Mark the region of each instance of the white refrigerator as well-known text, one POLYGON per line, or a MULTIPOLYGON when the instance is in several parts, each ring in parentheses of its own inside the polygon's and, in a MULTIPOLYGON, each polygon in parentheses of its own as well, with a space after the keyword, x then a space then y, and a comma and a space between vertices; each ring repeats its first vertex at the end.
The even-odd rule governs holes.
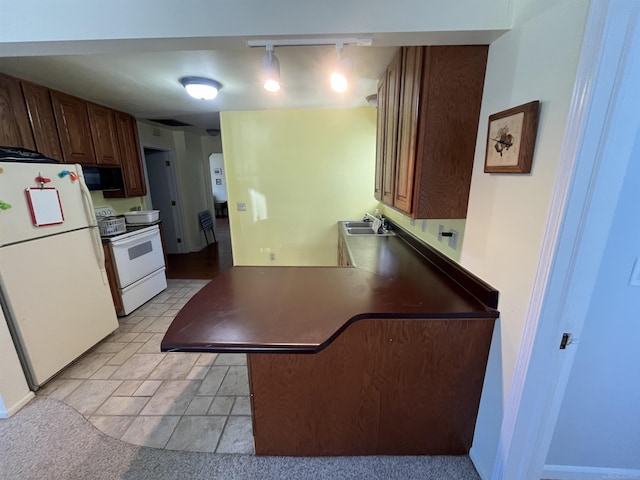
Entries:
POLYGON ((66 366, 116 329, 118 325, 104 264, 104 254, 89 191, 83 180, 80 165, 0 162, 0 301, 17 351, 30 387, 35 390, 66 366))

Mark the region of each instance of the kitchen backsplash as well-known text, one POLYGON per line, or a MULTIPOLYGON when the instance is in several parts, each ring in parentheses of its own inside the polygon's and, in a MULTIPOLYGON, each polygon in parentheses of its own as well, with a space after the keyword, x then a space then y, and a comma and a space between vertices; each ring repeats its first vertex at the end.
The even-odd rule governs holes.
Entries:
POLYGON ((135 207, 139 207, 144 208, 143 203, 143 197, 117 198, 111 198, 105 199, 101 191, 91 191, 91 196, 94 208, 101 207, 108 205, 112 207, 116 213, 121 214, 129 211, 135 207))
POLYGON ((389 218, 398 224, 403 228, 427 243, 456 262, 460 262, 460 255, 466 222, 466 219, 441 219, 415 220, 414 225, 411 224, 412 220, 411 218, 391 208, 380 203, 378 207, 381 213, 389 218), (439 241, 438 236, 440 224, 445 232, 454 231, 458 233, 456 241, 456 248, 454 249, 449 246, 449 237, 443 237, 439 241))

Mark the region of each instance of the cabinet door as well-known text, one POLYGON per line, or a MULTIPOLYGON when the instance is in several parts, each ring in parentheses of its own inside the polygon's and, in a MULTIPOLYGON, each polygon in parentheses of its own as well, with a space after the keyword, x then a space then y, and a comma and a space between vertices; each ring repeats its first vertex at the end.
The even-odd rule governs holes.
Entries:
POLYGON ((385 119, 385 144, 383 164, 382 199, 384 204, 393 205, 395 181, 395 166, 397 155, 398 121, 399 116, 400 100, 401 60, 402 51, 399 51, 390 64, 387 70, 387 90, 386 94, 387 100, 385 119))
POLYGON ((117 136, 119 145, 125 193, 125 197, 138 196, 144 196, 146 193, 146 186, 144 178, 140 148, 135 120, 132 116, 121 112, 114 112, 115 116, 117 136))
POLYGON ((409 47, 403 48, 402 63, 402 83, 400 97, 400 106, 398 132, 398 141, 393 206, 398 209, 408 214, 412 214, 414 176, 416 153, 416 145, 418 114, 418 108, 420 97, 420 86, 424 51, 423 47, 409 47))
POLYGON ((11 77, 0 74, 0 146, 20 147, 35 150, 35 145, 31 129, 27 112, 21 90, 19 81, 11 77))
POLYGON ((374 196, 377 200, 382 201, 383 167, 384 163, 385 143, 385 138, 387 91, 387 84, 386 75, 383 75, 378 84, 377 97, 378 101, 377 114, 377 126, 376 149, 375 179, 374 192, 374 196))
POLYGON ((432 46, 424 57, 423 75, 421 88, 423 93, 420 103, 417 155, 412 218, 444 218, 449 219, 466 217, 482 97, 488 49, 486 45, 470 46, 432 46))
POLYGON ((35 141, 37 151, 53 159, 62 161, 63 157, 50 96, 50 92, 48 88, 33 84, 25 81, 21 81, 22 89, 35 141))
POLYGON ((101 165, 120 166, 120 156, 114 115, 113 110, 102 106, 91 103, 87 103, 87 108, 97 164, 101 165))
POLYGON ((52 90, 51 95, 58 133, 62 149, 64 161, 67 163, 96 164, 96 160, 95 156, 86 104, 84 100, 52 90))
POLYGON ((117 285, 117 275, 112 257, 111 250, 108 244, 103 244, 105 263, 105 270, 107 274, 110 289, 115 309, 118 314, 123 311, 122 297, 117 285))

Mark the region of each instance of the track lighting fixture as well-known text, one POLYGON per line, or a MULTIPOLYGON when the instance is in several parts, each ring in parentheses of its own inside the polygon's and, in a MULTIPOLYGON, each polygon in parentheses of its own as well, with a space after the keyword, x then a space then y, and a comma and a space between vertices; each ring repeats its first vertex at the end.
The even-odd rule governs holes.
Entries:
POLYGON ((215 98, 223 85, 215 80, 201 77, 188 76, 190 77, 184 77, 179 80, 189 95, 197 99, 207 100, 211 100, 215 98))
POLYGON ((343 56, 343 43, 336 43, 337 57, 336 67, 330 77, 330 83, 333 90, 339 93, 342 93, 346 91, 348 87, 348 81, 353 69, 353 63, 350 57, 343 56))
POLYGON ((264 89, 272 93, 280 91, 280 67, 278 58, 274 54, 274 48, 272 44, 267 44, 266 46, 267 54, 263 57, 261 66, 264 83, 264 89))

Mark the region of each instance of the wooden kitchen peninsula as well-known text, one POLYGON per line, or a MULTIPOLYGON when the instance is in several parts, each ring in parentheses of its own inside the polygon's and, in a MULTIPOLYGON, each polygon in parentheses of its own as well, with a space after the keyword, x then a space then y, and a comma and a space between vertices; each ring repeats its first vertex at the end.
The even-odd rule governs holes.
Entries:
POLYGON ((162 351, 203 352, 247 352, 255 445, 257 455, 342 455, 467 454, 471 444, 494 323, 497 316, 497 291, 397 226, 394 237, 350 237, 346 239, 354 267, 235 267, 215 278, 184 306, 169 328, 161 344, 162 351))

